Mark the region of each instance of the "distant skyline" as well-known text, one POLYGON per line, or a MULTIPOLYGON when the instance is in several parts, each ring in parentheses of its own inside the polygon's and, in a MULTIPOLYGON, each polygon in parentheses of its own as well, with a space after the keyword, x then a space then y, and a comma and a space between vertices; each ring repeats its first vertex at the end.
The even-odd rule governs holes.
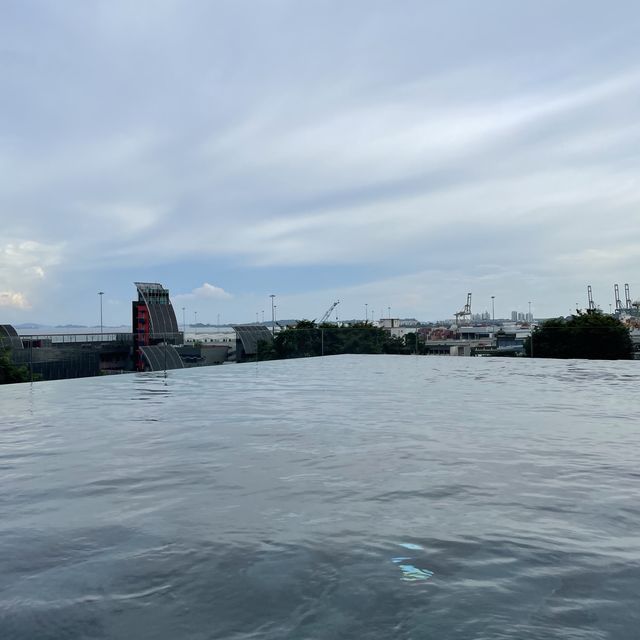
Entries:
POLYGON ((129 325, 136 281, 157 281, 169 288, 180 325, 184 306, 188 322, 248 322, 271 317, 270 294, 275 294, 278 318, 319 318, 335 299, 339 318, 388 315, 432 320, 452 318, 471 290, 473 313, 489 312, 495 295, 495 317, 509 318, 512 310, 527 312, 530 300, 535 317, 561 316, 587 304, 587 284, 604 312, 613 304, 613 284, 629 283, 633 300, 640 296, 640 4, 634 1, 545 0, 516 2, 505 0, 298 2, 287 0, 248 2, 153 0, 76 3, 10 0, 3 2, 0 41, 0 323, 99 324, 99 291, 103 291, 104 325, 129 325))

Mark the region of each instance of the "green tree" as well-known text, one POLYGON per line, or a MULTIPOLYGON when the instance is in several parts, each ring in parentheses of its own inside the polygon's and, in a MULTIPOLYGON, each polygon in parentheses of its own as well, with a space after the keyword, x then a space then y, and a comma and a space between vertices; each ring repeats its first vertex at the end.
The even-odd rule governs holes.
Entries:
POLYGON ((408 353, 403 341, 391 338, 386 331, 367 323, 359 323, 349 326, 341 327, 327 322, 319 326, 308 320, 302 320, 295 326, 284 329, 275 336, 273 348, 276 358, 291 358, 343 354, 370 354, 393 353, 408 353))
POLYGON ((616 318, 605 314, 597 310, 590 310, 586 312, 579 312, 567 319, 561 317, 547 320, 534 330, 532 337, 525 340, 525 353, 530 357, 533 345, 533 357, 550 358, 619 359, 633 359, 633 347, 629 331, 625 325, 616 318))
POLYGON ((17 366, 12 363, 9 350, 0 350, 0 384, 27 382, 30 378, 28 369, 24 366, 17 366))
POLYGON ((422 350, 422 346, 421 342, 420 337, 416 332, 410 332, 405 335, 403 339, 405 347, 405 353, 410 353, 419 354, 422 350))
POLYGON ((257 343, 256 358, 258 361, 269 360, 277 359, 278 357, 274 348, 274 343, 270 340, 258 340, 257 343))

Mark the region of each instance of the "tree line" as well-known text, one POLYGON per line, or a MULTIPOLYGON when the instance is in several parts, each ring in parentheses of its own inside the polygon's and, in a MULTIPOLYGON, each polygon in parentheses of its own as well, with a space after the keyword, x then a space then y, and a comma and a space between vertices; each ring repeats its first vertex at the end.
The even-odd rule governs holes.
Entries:
MULTIPOLYGON (((273 342, 259 342, 257 360, 265 360, 345 354, 425 354, 425 344, 417 333, 410 333, 402 337, 394 337, 386 330, 365 322, 344 326, 328 323, 318 325, 310 320, 302 320, 294 326, 283 329, 274 338, 273 342)), ((555 318, 547 320, 534 329, 531 337, 526 339, 524 346, 525 355, 529 357, 546 358, 609 359, 633 359, 634 349, 628 327, 617 318, 603 313, 598 310, 579 311, 569 318, 555 318)))
POLYGON ((294 326, 283 329, 275 335, 273 342, 259 341, 257 356, 259 360, 282 359, 328 355, 351 354, 407 354, 412 353, 404 339, 391 336, 388 331, 365 322, 344 326, 329 323, 317 324, 308 320, 302 320, 294 326))
POLYGON ((598 310, 579 311, 569 318, 560 317, 547 320, 534 330, 525 343, 525 352, 528 357, 549 358, 569 358, 614 360, 621 359, 633 359, 633 345, 628 327, 617 318, 603 313, 598 310))

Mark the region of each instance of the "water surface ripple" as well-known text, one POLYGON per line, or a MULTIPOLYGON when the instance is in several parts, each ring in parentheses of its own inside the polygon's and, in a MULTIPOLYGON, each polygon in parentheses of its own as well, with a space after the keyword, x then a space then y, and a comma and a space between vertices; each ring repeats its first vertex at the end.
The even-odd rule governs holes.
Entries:
POLYGON ((158 640, 226 638, 383 639, 637 639, 640 627, 640 466, 640 369, 637 362, 544 361, 394 356, 343 356, 186 370, 175 372, 4 386, 0 394, 0 639, 115 639, 158 640))

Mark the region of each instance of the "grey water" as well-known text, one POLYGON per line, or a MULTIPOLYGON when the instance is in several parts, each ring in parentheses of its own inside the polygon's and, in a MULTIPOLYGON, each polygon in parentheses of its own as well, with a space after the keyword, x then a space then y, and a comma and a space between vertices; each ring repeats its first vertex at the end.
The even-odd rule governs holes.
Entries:
POLYGON ((0 387, 0 636, 3 640, 276 638, 633 639, 640 637, 640 363, 396 356, 339 356, 143 374, 0 387))

